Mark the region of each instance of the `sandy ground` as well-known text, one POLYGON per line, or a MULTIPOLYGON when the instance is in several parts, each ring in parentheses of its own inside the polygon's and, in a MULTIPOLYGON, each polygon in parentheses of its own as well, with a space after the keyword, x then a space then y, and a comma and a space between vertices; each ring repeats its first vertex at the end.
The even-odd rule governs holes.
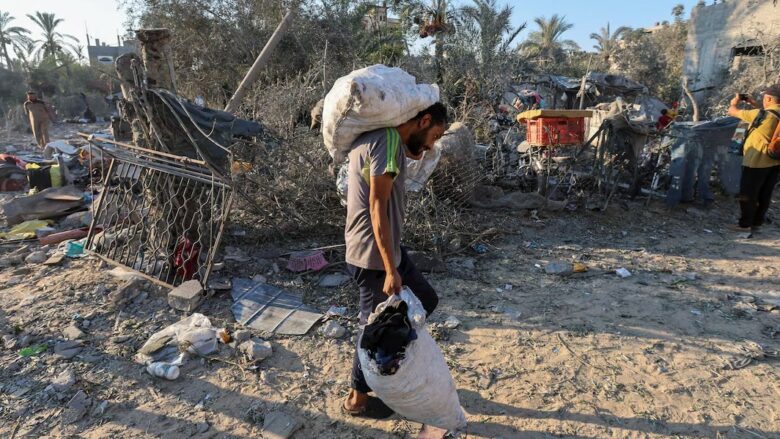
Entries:
MULTIPOLYGON (((614 202, 606 212, 577 211, 543 215, 538 221, 508 211, 499 215, 517 216, 512 228, 490 244, 487 254, 461 254, 444 259, 448 270, 428 276, 442 299, 430 322, 451 370, 469 421, 468 438, 531 438, 562 437, 597 438, 780 438, 780 360, 759 354, 780 348, 780 307, 780 225, 769 225, 753 239, 739 240, 724 230, 736 213, 734 202, 721 198, 711 210, 684 208, 669 211, 658 202, 614 202), (585 262, 590 271, 567 276, 545 274, 543 268, 550 260, 585 262), (746 347, 756 358, 745 367, 734 371, 727 364, 746 347), (451 315, 463 322, 457 329, 444 329, 440 323, 451 315), (633 275, 622 280, 613 270, 626 267, 633 275)), ((0 437, 200 437, 260 437, 264 419, 274 412, 283 412, 302 424, 294 438, 370 438, 413 437, 420 424, 404 420, 366 421, 344 416, 339 409, 346 392, 356 324, 355 318, 341 319, 349 334, 338 340, 326 339, 314 329, 303 337, 269 336, 275 352, 254 371, 241 368, 235 350, 223 345, 217 360, 191 359, 176 382, 151 377, 131 358, 151 334, 183 317, 167 306, 164 290, 150 286, 131 303, 113 310, 109 298, 121 281, 111 276, 107 265, 92 257, 50 266, 23 264, 0 270, 0 331, 4 337, 0 360, 0 437), (56 357, 52 348, 73 321, 85 331, 84 349, 70 361, 56 357), (81 390, 88 397, 86 413, 73 419, 69 401, 81 390), (36 357, 19 357, 21 344, 47 343, 49 349, 36 357), (76 383, 47 390, 53 379, 73 371, 76 383)), ((232 238, 253 261, 242 264, 227 263, 224 273, 248 276, 266 274, 269 282, 303 294, 307 302, 324 311, 331 305, 348 305, 350 317, 356 314, 356 287, 352 283, 336 289, 317 288, 318 274, 300 277, 270 268, 275 261, 260 258, 256 245, 232 238)), ((199 308, 217 326, 239 329, 229 310, 230 296, 221 293, 199 308)), ((1 257, 19 246, 1 245, 1 257)), ((289 244, 292 250, 314 243, 289 244)), ((773 215, 780 223, 780 209, 774 208, 773 215)))

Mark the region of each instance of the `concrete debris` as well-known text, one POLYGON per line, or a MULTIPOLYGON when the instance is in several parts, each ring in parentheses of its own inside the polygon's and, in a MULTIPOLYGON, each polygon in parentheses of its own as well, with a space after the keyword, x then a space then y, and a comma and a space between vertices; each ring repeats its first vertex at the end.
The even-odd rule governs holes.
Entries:
POLYGON ((272 346, 270 342, 260 339, 253 338, 240 344, 239 349, 249 361, 254 362, 261 361, 271 356, 273 351, 272 346))
POLYGON ((66 409, 62 416, 62 423, 66 425, 76 423, 85 416, 91 404, 91 399, 80 389, 67 404, 66 409))
POLYGON ((81 352, 83 348, 83 345, 80 341, 74 340, 68 341, 60 342, 55 344, 54 353, 58 356, 66 360, 70 360, 81 352))
POLYGON ((297 420, 282 412, 276 411, 268 414, 265 417, 261 434, 264 439, 287 439, 301 427, 297 420))
POLYGON ((146 281, 140 278, 135 277, 125 281, 117 290, 108 295, 108 301, 114 308, 125 306, 134 300, 141 292, 146 285, 146 281))
POLYGON ((448 329, 454 329, 460 326, 461 324, 460 320, 453 316, 448 316, 450 317, 447 317, 443 324, 444 327, 448 329))
POLYGON ((333 339, 337 339, 343 337, 346 333, 346 329, 344 327, 334 320, 329 320, 320 328, 320 332, 324 337, 333 339))
POLYGON ((51 383, 47 388, 51 388, 54 392, 64 392, 70 389, 76 382, 76 376, 72 369, 66 369, 54 378, 51 383))
POLYGON ((344 274, 338 273, 333 274, 327 274, 321 278, 318 284, 320 287, 331 288, 338 287, 348 282, 352 278, 344 274))
POLYGON ((45 262, 48 258, 48 254, 44 251, 36 251, 31 253, 24 259, 26 263, 31 264, 39 264, 45 262))
POLYGON ((247 330, 236 330, 232 335, 232 339, 231 346, 236 347, 244 342, 249 340, 251 337, 251 331, 247 330))
POLYGON ((84 338, 86 334, 74 323, 72 323, 63 330, 63 335, 66 339, 71 340, 76 340, 84 338))
POLYGON ((194 311, 201 303, 204 297, 203 293, 204 291, 202 286, 198 280, 190 280, 183 283, 169 292, 168 295, 168 304, 174 309, 188 313, 194 311))

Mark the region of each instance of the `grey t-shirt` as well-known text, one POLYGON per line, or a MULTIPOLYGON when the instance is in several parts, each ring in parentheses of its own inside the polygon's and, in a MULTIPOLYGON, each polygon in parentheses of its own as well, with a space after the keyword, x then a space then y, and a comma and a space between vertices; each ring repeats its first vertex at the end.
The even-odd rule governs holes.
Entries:
POLYGON ((346 253, 346 263, 360 268, 376 270, 385 270, 376 242, 371 222, 369 201, 370 185, 370 177, 383 175, 389 173, 395 177, 389 201, 388 212, 392 239, 394 262, 396 267, 400 264, 401 258, 400 244, 403 230, 405 197, 404 182, 406 170, 405 149, 398 132, 395 128, 384 128, 362 134, 353 144, 353 150, 349 153, 347 203, 347 214, 345 231, 346 253))

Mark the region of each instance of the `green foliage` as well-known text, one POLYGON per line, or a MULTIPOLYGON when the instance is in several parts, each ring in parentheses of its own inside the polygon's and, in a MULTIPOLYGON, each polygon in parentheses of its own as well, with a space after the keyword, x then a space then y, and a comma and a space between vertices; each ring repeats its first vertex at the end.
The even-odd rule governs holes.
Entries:
POLYGON ((567 22, 565 16, 561 16, 554 14, 549 19, 542 17, 538 17, 533 20, 537 26, 537 30, 531 32, 527 40, 521 45, 521 49, 526 55, 530 57, 541 67, 547 67, 563 59, 566 50, 579 50, 578 46, 573 40, 561 40, 564 33, 572 28, 573 24, 567 22))
POLYGON ((679 100, 682 92, 681 82, 684 51, 687 32, 687 22, 676 22, 651 33, 647 33, 642 30, 633 30, 625 33, 623 46, 618 52, 616 63, 617 71, 632 79, 642 83, 648 87, 650 94, 658 97, 667 102, 679 100))
POLYGON ((35 41, 38 47, 36 54, 42 57, 53 57, 57 58, 65 54, 69 48, 75 52, 78 51, 74 45, 78 40, 74 36, 58 32, 57 28, 65 19, 55 17, 55 14, 36 11, 34 15, 27 15, 41 30, 41 38, 35 41))
POLYGON ((590 38, 596 41, 596 45, 594 47, 600 54, 602 59, 607 66, 609 66, 612 59, 618 51, 620 47, 620 38, 625 34, 631 30, 628 27, 622 26, 618 28, 612 33, 610 31, 610 24, 608 22, 607 26, 601 28, 599 33, 591 33, 590 38))
POLYGON ((29 42, 29 30, 18 26, 11 26, 11 22, 16 19, 8 13, 0 11, 0 53, 7 69, 13 68, 13 64, 8 50, 9 46, 14 50, 24 46, 29 42))

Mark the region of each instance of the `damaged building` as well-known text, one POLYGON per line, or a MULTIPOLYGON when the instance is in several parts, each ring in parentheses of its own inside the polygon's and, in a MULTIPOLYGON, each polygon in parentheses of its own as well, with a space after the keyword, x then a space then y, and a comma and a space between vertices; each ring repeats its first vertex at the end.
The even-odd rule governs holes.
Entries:
POLYGON ((766 56, 764 42, 780 37, 780 7, 770 1, 754 0, 735 0, 706 6, 701 3, 692 10, 685 52, 684 74, 689 80, 689 87, 699 102, 717 92, 727 79, 729 74, 740 71, 746 63, 757 57, 766 56))

